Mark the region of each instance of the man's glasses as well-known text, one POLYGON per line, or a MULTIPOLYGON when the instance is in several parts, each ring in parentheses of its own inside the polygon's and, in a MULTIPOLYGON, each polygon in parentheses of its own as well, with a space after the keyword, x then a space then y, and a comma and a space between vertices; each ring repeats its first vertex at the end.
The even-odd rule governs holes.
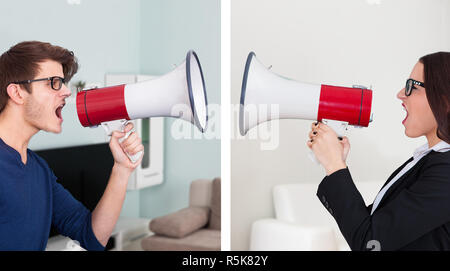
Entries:
POLYGON ((417 85, 423 87, 425 86, 424 83, 410 78, 406 82, 405 90, 405 94, 406 96, 410 96, 413 89, 415 89, 414 86, 415 85, 417 85))
POLYGON ((53 76, 53 77, 44 78, 31 80, 27 80, 23 81, 13 82, 15 84, 29 84, 33 82, 42 81, 50 81, 51 83, 51 88, 54 90, 60 90, 62 86, 65 82, 65 79, 61 77, 57 76, 53 76))

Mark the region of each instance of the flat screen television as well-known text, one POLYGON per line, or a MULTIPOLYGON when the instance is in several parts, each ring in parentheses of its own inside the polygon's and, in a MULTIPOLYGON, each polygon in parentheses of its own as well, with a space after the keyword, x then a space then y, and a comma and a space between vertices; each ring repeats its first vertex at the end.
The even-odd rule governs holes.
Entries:
MULTIPOLYGON (((71 193, 73 197, 82 203, 87 208, 91 211, 93 211, 103 194, 110 176, 111 171, 114 161, 108 143, 100 144, 72 147, 44 150, 37 151, 35 152, 45 160, 53 171, 59 183, 71 193)), ((49 238, 60 233, 52 226, 49 238)))

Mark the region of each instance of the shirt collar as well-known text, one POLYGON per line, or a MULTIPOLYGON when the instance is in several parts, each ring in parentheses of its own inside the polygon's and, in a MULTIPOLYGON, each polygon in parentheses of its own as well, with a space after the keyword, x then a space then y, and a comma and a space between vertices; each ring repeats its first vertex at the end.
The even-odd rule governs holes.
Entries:
POLYGON ((421 146, 415 150, 413 155, 414 159, 420 158, 421 157, 427 154, 433 150, 433 151, 440 152, 445 152, 450 150, 450 144, 442 140, 436 144, 431 148, 428 147, 428 143, 425 144, 421 146))

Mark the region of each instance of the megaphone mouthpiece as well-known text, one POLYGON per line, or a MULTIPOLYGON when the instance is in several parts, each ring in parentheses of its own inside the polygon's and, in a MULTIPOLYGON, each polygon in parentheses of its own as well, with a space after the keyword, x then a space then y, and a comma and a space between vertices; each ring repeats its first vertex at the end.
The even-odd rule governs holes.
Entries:
POLYGON ((112 120, 125 119, 129 120, 129 118, 125 103, 124 94, 125 85, 118 85, 116 86, 86 90, 78 92, 76 100, 77 110, 79 120, 83 127, 95 126, 103 122, 112 120), (90 109, 88 112, 88 104, 90 109))

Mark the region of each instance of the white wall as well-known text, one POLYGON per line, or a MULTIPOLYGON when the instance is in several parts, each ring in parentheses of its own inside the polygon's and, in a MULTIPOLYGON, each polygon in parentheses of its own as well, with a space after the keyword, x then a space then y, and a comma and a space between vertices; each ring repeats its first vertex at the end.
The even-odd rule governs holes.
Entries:
MULTIPOLYGON (((351 150, 347 163, 355 181, 378 180, 382 184, 396 168, 409 158, 416 147, 426 142, 424 138, 412 139, 406 137, 401 122, 405 116, 396 94, 402 88, 414 65, 421 56, 437 51, 450 51, 450 1, 440 0, 425 1, 421 0, 360 0, 338 1, 329 0, 311 1, 285 0, 251 0, 243 1, 233 0, 231 8, 231 52, 232 102, 238 105, 245 61, 249 51, 254 51, 260 61, 268 65, 273 65, 272 71, 299 81, 349 86, 356 84, 372 86, 374 91, 373 110, 375 119, 368 128, 350 131, 351 150)), ((306 140, 312 122, 299 120, 280 120, 279 148, 271 151, 261 151, 260 141, 238 138, 232 141, 231 166, 231 250, 248 250, 250 224, 260 218, 273 216, 271 190, 274 184, 303 182, 319 183, 325 175, 323 169, 311 163, 307 156, 306 140)), ((234 115, 233 129, 237 131, 237 115, 234 115)))

